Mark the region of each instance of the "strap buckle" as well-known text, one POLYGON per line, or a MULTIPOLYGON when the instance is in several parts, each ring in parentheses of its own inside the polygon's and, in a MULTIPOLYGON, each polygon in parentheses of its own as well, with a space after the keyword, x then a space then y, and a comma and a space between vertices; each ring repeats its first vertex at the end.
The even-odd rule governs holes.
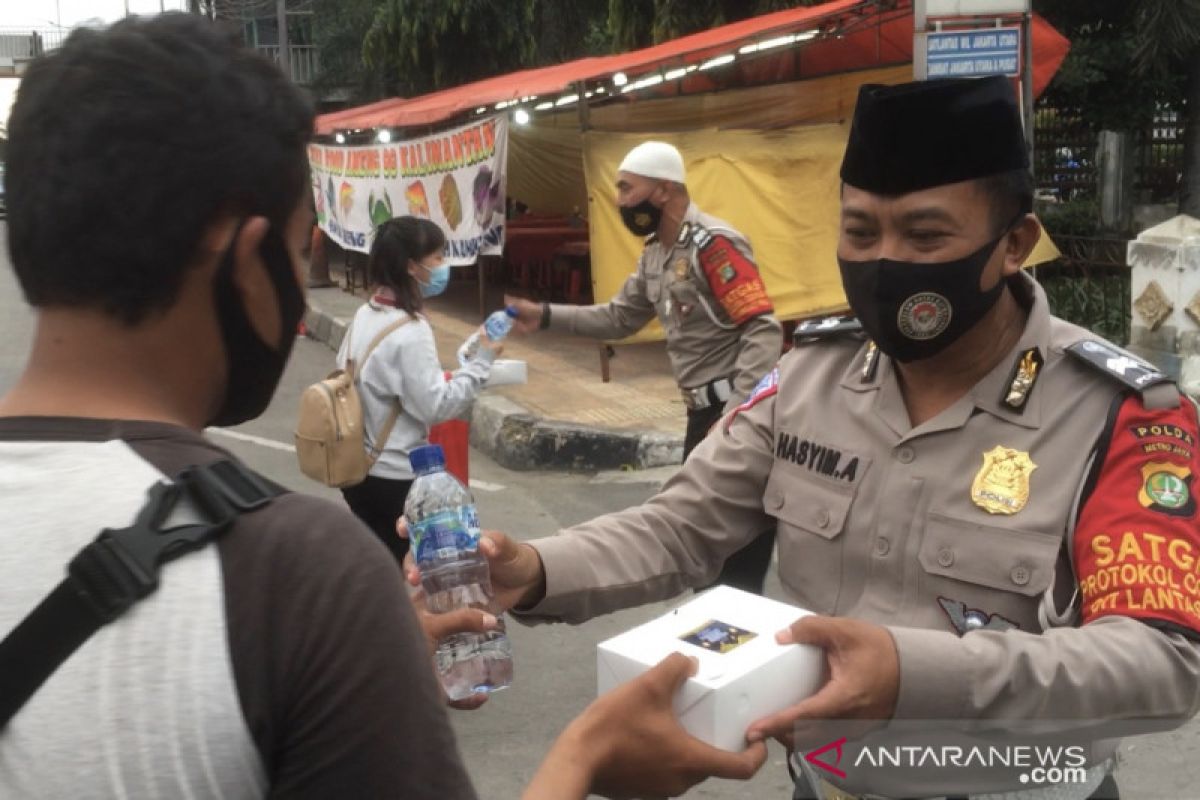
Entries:
POLYGON ((226 529, 239 513, 263 506, 276 494, 259 477, 231 461, 219 461, 212 464, 191 468, 180 474, 174 483, 158 482, 148 490, 148 499, 132 525, 119 529, 105 529, 73 558, 67 568, 69 582, 104 624, 115 619, 137 601, 154 591, 159 583, 159 569, 162 564, 203 545, 226 529), (192 520, 167 527, 174 512, 181 507, 185 500, 192 520))

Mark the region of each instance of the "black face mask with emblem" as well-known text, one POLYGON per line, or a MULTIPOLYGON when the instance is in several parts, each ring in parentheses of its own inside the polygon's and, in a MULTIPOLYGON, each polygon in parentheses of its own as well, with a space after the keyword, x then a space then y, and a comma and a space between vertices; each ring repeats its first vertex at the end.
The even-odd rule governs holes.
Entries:
POLYGON ((646 236, 656 231, 662 218, 663 210, 653 205, 648 198, 632 207, 620 206, 619 210, 622 221, 626 228, 638 236, 646 236))
POLYGON ((838 257, 843 285, 849 304, 865 330, 881 351, 897 361, 908 362, 928 358, 944 350, 978 322, 995 305, 1003 290, 1004 280, 987 290, 980 290, 980 280, 984 269, 1002 238, 1002 234, 966 257, 948 262, 922 263, 880 259, 854 262, 838 257))

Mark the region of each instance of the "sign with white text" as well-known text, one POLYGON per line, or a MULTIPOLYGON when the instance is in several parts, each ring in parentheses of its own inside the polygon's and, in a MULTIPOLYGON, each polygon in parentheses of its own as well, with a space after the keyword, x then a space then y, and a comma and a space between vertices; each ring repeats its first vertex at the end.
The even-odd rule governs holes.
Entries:
POLYGON ((992 75, 1019 76, 1021 63, 1020 30, 1017 26, 968 30, 933 32, 927 33, 926 48, 926 75, 928 79, 980 77, 992 75))

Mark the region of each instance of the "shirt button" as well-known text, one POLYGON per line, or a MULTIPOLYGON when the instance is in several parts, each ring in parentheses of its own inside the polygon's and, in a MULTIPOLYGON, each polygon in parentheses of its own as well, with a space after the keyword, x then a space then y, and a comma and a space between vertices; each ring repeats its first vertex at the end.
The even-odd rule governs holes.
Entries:
POLYGON ((1029 570, 1023 566, 1016 566, 1011 573, 1011 578, 1014 583, 1022 586, 1028 583, 1030 579, 1029 570))
POLYGON ((825 529, 830 524, 831 518, 829 511, 825 508, 821 508, 816 513, 815 519, 818 526, 825 529))
POLYGON ((949 567, 953 564, 955 559, 953 551, 948 548, 943 548, 938 551, 937 558, 938 563, 943 567, 949 567))
POLYGON ((890 544, 887 538, 881 537, 876 540, 875 549, 875 554, 878 556, 886 556, 890 550, 890 544))
POLYGON ((777 510, 782 508, 784 504, 784 497, 783 492, 779 490, 775 490, 770 496, 769 500, 771 508, 777 510))
POLYGON ((913 462, 915 455, 914 450, 908 446, 903 446, 896 451, 896 457, 901 463, 906 464, 913 462))

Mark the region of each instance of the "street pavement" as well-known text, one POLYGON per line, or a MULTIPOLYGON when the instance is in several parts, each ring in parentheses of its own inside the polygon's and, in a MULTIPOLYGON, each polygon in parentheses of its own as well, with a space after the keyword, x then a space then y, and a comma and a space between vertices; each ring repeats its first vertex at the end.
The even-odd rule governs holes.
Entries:
MULTIPOLYGON (((516 662, 515 684, 475 712, 450 712, 465 761, 483 800, 517 798, 556 735, 595 695, 595 644, 664 611, 672 604, 662 603, 602 617, 580 626, 551 625, 532 628, 509 624, 516 662)), ((471 451, 471 482, 483 524, 525 539, 551 534, 563 527, 644 501, 672 473, 673 467, 631 472, 586 473, 509 471, 479 452, 471 451)), ((333 353, 317 341, 298 339, 294 354, 271 406, 260 419, 227 431, 211 431, 211 436, 256 469, 286 486, 341 502, 339 493, 311 482, 298 472, 290 442, 298 396, 305 386, 329 372, 333 353)), ((1200 797, 1200 768, 1194 755, 1200 751, 1200 730, 1194 722, 1173 733, 1142 737, 1126 742, 1119 778, 1126 800, 1200 797)), ((0 224, 0 393, 12 384, 24 363, 34 318, 24 304, 8 264, 3 228, 0 224)), ((773 743, 768 763, 751 782, 708 781, 687 794, 687 798, 790 798, 790 785, 781 748, 773 743)), ((773 575, 768 585, 768 595, 785 600, 773 575)))

